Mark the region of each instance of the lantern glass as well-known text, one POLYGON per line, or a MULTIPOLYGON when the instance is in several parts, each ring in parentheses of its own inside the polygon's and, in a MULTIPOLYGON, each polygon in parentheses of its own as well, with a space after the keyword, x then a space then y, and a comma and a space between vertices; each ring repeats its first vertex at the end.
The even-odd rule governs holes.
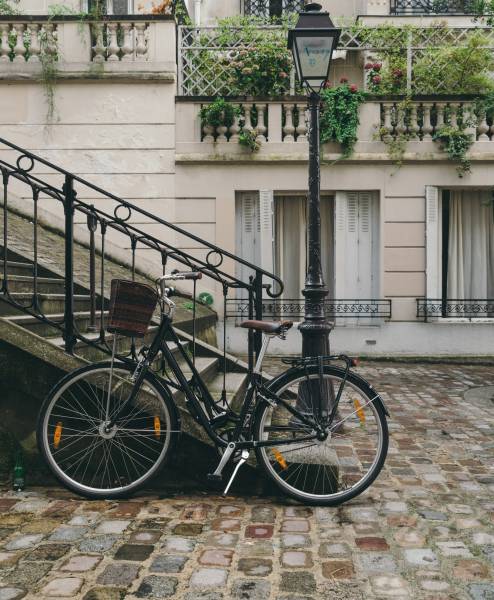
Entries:
POLYGON ((305 82, 312 88, 320 88, 328 78, 335 38, 331 31, 319 32, 302 31, 296 32, 294 39, 294 56, 297 73, 300 81, 305 82))

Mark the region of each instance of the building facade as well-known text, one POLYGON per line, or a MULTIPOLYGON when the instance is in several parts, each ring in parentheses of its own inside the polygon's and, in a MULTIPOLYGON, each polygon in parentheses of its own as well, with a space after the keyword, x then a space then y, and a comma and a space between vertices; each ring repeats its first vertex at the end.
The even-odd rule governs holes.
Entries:
MULTIPOLYGON (((275 301, 266 295, 264 315, 302 320, 302 297, 306 260, 307 120, 305 99, 292 91, 280 97, 229 97, 243 119, 213 128, 201 120, 200 111, 218 96, 226 96, 222 65, 236 55, 221 40, 218 19, 240 15, 281 16, 301 9, 297 0, 189 1, 186 7, 194 23, 178 25, 170 15, 152 13, 153 5, 109 2, 105 22, 83 22, 72 16, 44 17, 51 12, 46 2, 33 1, 14 5, 31 18, 0 16, 4 52, 0 61, 0 137, 32 150, 165 219, 282 277, 286 287, 275 301), (57 81, 40 82, 47 67, 36 60, 38 37, 52 30, 57 50, 57 81), (251 153, 237 142, 241 131, 254 131, 259 150, 251 153), (14 40, 7 53, 7 36, 14 40)), ((404 109, 401 97, 373 94, 360 107, 357 140, 352 156, 342 160, 339 144, 324 145, 321 171, 323 271, 329 290, 328 317, 336 323, 331 336, 332 350, 374 354, 492 354, 494 350, 494 242, 493 195, 494 125, 488 115, 474 110, 474 98, 449 94, 439 86, 436 94, 410 97, 404 109), (457 166, 433 138, 443 123, 461 123, 468 112, 472 117, 464 127, 474 141, 469 150, 471 169, 459 177, 457 166), (389 142, 406 139, 399 161, 391 155, 389 142)), ((468 2, 453 0, 439 4, 422 0, 327 0, 322 3, 345 29, 332 67, 331 82, 335 87, 343 77, 360 89, 369 88, 365 65, 376 58, 374 48, 356 38, 354 24, 376 28, 386 23, 405 28, 413 26, 463 39, 474 28, 491 34, 468 14, 468 2)), ((230 351, 245 352, 245 333, 237 327, 246 311, 245 297, 231 289, 225 301, 220 286, 210 289, 221 317, 226 309, 227 344, 230 351)), ((299 353, 302 339, 295 327, 286 341, 275 344, 276 352, 299 353)), ((413 76, 413 59, 420 49, 411 42, 407 52, 407 76, 413 76)), ((159 272, 157 260, 142 252, 138 260, 159 272)), ((205 253, 200 243, 186 250, 200 257, 205 253)), ((182 247, 179 233, 170 241, 182 247)), ((152 233, 152 222, 139 224, 152 233)), ((89 8, 74 2, 73 11, 89 8)), ((47 200, 44 210, 55 210, 47 200)), ((236 273, 247 279, 248 271, 236 273)))

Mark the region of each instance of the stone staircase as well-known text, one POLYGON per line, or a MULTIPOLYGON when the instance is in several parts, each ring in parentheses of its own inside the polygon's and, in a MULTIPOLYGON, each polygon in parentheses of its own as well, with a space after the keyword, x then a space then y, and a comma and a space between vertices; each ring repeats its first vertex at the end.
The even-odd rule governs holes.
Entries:
MULTIPOLYGON (((24 448, 31 466, 31 480, 37 471, 43 479, 47 474, 45 468, 37 460, 34 433, 37 414, 40 404, 50 389, 63 374, 90 362, 108 360, 108 354, 96 347, 80 340, 76 343, 73 356, 66 353, 61 329, 12 305, 4 294, 0 294, 0 363, 3 367, 0 384, 4 390, 3 426, 11 431, 24 448)), ((215 312, 205 306, 197 305, 198 318, 196 324, 196 368, 207 383, 215 399, 220 400, 225 378, 227 400, 235 406, 241 401, 246 387, 247 366, 234 356, 226 355, 226 377, 223 373, 224 355, 215 345, 215 325, 217 318, 215 312)), ((175 461, 175 474, 200 479, 203 485, 207 473, 217 461, 217 454, 202 430, 185 410, 181 393, 174 391, 175 400, 181 411, 184 439, 175 461)), ((63 237, 45 229, 42 234, 49 236, 50 257, 38 256, 37 298, 41 313, 52 322, 62 324, 64 315, 64 295, 65 287, 63 274, 53 261, 54 250, 58 244, 62 253, 63 237)), ((22 216, 10 214, 8 218, 16 222, 15 233, 10 240, 6 259, 9 295, 19 303, 29 307, 33 298, 34 283, 32 258, 23 247, 23 228, 30 224, 22 216)), ((90 328, 90 296, 86 281, 77 281, 74 290, 75 321, 78 332, 90 340, 98 340, 101 314, 98 310, 96 321, 90 328)), ((192 315, 189 298, 177 296, 175 327, 182 345, 190 352, 192 345, 192 315)), ((114 263, 108 269, 117 277, 131 278, 127 267, 114 263)), ((130 338, 118 337, 117 350, 123 353, 130 348, 130 338)), ((155 321, 142 343, 149 342, 157 328, 155 321)), ((187 369, 177 347, 171 346, 186 374, 187 369)), ((0 287, 4 277, 4 258, 0 258, 0 287)), ((107 343, 112 343, 112 335, 106 334, 107 343)), ((109 296, 109 287, 105 291, 105 304, 109 296)), ((4 256, 4 249, 0 245, 0 257, 4 256)), ((142 275, 138 279, 146 281, 142 275)))

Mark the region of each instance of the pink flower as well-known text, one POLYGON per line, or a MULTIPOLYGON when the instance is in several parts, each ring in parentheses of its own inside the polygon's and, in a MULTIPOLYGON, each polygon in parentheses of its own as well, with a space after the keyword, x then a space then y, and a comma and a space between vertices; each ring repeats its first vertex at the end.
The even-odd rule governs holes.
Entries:
POLYGON ((369 70, 373 69, 373 63, 366 63, 364 68, 366 69, 364 70, 369 70))
POLYGON ((392 73, 393 77, 397 78, 401 78, 403 76, 403 72, 402 69, 397 68, 392 71, 392 73))
POLYGON ((352 93, 356 93, 358 90, 358 88, 356 84, 351 84, 349 87, 349 88, 352 93))
POLYGON ((376 76, 372 77, 372 83, 376 84, 377 85, 381 83, 382 79, 383 78, 379 75, 374 75, 376 76))
POLYGON ((331 88, 331 83, 328 81, 325 82, 323 87, 326 89, 331 88))
POLYGON ((382 64, 380 63, 374 63, 373 65, 373 69, 376 71, 380 71, 382 66, 382 64))
POLYGON ((347 77, 343 77, 340 79, 340 83, 343 84, 344 84, 348 83, 348 79, 347 77))
POLYGON ((288 76, 289 75, 285 72, 280 72, 279 75, 280 78, 287 78, 288 76))

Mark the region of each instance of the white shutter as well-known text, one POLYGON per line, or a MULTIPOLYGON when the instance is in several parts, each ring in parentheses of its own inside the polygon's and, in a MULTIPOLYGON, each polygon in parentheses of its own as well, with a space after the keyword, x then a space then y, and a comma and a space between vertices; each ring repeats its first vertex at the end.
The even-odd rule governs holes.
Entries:
POLYGON ((335 197, 335 281, 334 283, 335 287, 334 298, 340 299, 345 297, 345 259, 347 219, 347 194, 344 192, 336 192, 335 197))
POLYGON ((377 254, 376 250, 377 234, 377 201, 373 192, 337 192, 335 206, 335 276, 336 280, 335 295, 336 299, 371 299, 378 293, 377 286, 377 254))
POLYGON ((360 192, 358 202, 359 209, 358 222, 358 281, 357 294, 354 298, 369 299, 374 296, 373 282, 374 278, 373 244, 372 209, 373 194, 370 192, 360 192))
POLYGON ((273 190, 260 190, 259 195, 260 240, 260 264, 261 268, 269 272, 274 271, 274 253, 273 249, 274 243, 274 229, 273 225, 274 211, 273 205, 274 201, 273 190))
POLYGON ((426 297, 432 299, 436 299, 441 297, 440 284, 440 255, 439 232, 440 221, 439 216, 439 189, 435 186, 426 186, 426 297))
MULTIPOLYGON (((249 262, 258 265, 260 260, 259 235, 259 223, 258 194, 254 192, 243 192, 238 194, 236 201, 236 252, 240 257, 249 262)), ((237 277, 243 281, 248 282, 250 276, 255 274, 252 270, 243 265, 237 264, 237 277)), ((243 293, 239 292, 240 296, 243 293)))

